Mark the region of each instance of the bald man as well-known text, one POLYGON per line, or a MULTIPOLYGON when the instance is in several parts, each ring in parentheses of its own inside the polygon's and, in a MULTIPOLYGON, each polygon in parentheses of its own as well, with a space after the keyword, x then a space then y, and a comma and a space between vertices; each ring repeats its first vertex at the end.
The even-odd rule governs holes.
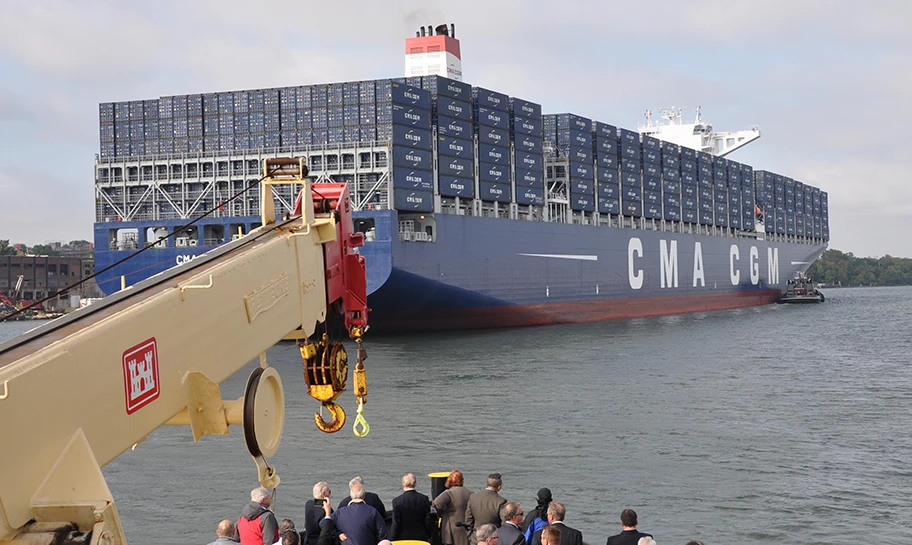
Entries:
POLYGON ((237 542, 233 539, 236 532, 236 527, 232 520, 222 520, 219 524, 216 531, 217 539, 209 545, 237 545, 237 542))

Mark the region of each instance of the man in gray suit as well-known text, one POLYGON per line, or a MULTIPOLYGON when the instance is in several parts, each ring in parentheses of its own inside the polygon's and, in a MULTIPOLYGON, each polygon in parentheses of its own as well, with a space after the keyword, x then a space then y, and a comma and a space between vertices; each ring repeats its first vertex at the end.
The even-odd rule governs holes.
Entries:
MULTIPOLYGON (((581 532, 564 524, 564 520, 566 512, 565 506, 559 502, 551 502, 548 507, 547 514, 549 525, 560 528, 559 545, 583 545, 583 540, 581 532)), ((533 537, 533 545, 543 545, 542 538, 542 530, 538 530, 533 537)))
POLYGON ((515 502, 506 502, 501 509, 501 518, 503 522, 502 526, 498 530, 498 545, 525 545, 525 537, 519 525, 522 523, 524 513, 519 503, 515 502))
MULTIPOLYGON (((488 476, 486 489, 475 493, 470 496, 467 504, 466 513, 466 523, 472 527, 479 528, 485 524, 492 524, 496 529, 500 524, 500 508, 507 501, 498 494, 502 487, 502 481, 500 473, 495 473, 488 476)), ((473 539, 471 543, 477 543, 473 539)), ((475 538, 474 533, 471 537, 475 538)))

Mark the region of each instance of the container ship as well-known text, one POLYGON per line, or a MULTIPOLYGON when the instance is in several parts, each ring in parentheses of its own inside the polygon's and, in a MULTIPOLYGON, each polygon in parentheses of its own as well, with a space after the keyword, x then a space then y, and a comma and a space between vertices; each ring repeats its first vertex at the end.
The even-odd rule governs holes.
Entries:
MULTIPOLYGON (((664 121, 629 130, 573 113, 543 114, 541 104, 462 82, 461 53, 453 24, 421 28, 406 41, 405 76, 400 78, 173 96, 100 104, 100 148, 95 167, 96 221, 94 228, 96 270, 101 270, 151 243, 155 247, 105 272, 96 280, 107 294, 190 260, 259 226, 260 196, 256 188, 229 202, 230 197, 257 183, 265 157, 287 156, 306 157, 313 183, 347 182, 351 190, 357 231, 364 232, 372 329, 390 331, 504 327, 616 319, 723 309, 773 303, 789 279, 804 271, 826 248, 829 237, 827 192, 786 176, 733 161, 725 155, 759 137, 759 129, 718 134, 698 113, 694 123, 684 123, 681 109, 663 110, 664 121), (198 218, 199 222, 169 238, 169 233, 198 218)), ((272 192, 276 207, 291 212, 298 188, 285 187, 272 192)))

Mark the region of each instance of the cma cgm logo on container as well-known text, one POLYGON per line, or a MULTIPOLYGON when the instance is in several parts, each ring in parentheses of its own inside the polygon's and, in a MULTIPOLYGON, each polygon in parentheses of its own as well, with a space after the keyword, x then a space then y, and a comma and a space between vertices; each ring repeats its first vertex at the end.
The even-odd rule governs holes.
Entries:
POLYGON ((460 106, 454 102, 450 102, 447 107, 448 110, 457 114, 460 115, 463 113, 464 109, 460 106))
POLYGON ((529 131, 533 131, 535 127, 534 126, 534 125, 525 121, 523 121, 521 127, 522 125, 522 128, 529 131))
POLYGON ((532 157, 528 156, 524 156, 523 161, 526 164, 531 166, 535 166, 536 162, 532 157))
POLYGON ((498 196, 503 194, 503 191, 497 187, 496 186, 492 186, 489 191, 492 195, 498 195, 498 196))
POLYGON ((502 157, 502 153, 499 152, 493 149, 491 151, 490 149, 488 156, 489 158, 494 160, 495 161, 499 161, 502 157))
POLYGON ((414 132, 410 130, 404 137, 405 139, 413 142, 417 144, 419 144, 422 142, 422 138, 420 134, 414 133, 414 132))
POLYGON ((446 84, 446 89, 451 93, 460 97, 461 98, 463 94, 463 89, 459 87, 455 86, 450 83, 446 84))
POLYGON ((531 149, 529 150, 534 149, 536 143, 529 138, 530 137, 526 137, 522 140, 521 144, 524 148, 531 149))
POLYGON ((523 177, 524 181, 528 182, 537 183, 538 181, 537 177, 530 173, 526 173, 523 177))
POLYGON ((499 115, 495 112, 488 112, 487 116, 489 120, 495 123, 500 123, 502 119, 500 115, 499 115))
POLYGON ((465 185, 461 183, 454 181, 453 181, 449 183, 450 187, 450 188, 457 191, 461 191, 465 189, 465 185))
POLYGON ((406 90, 403 94, 404 97, 410 100, 414 104, 420 101, 421 98, 420 95, 407 91, 406 90))
POLYGON ((412 172, 411 172, 405 177, 406 181, 417 184, 422 182, 423 181, 423 177, 419 175, 415 175, 413 170, 412 172))
POLYGON ((491 129, 488 134, 488 138, 499 143, 502 139, 501 135, 495 130, 491 129))
POLYGON ((454 161, 456 160, 452 161, 450 166, 451 170, 458 172, 460 172, 464 171, 464 166, 456 161, 454 161))
POLYGON ((415 193, 411 193, 406 199, 406 202, 411 203, 420 204, 424 203, 422 198, 415 195, 415 193))
POLYGON ((421 157, 417 155, 410 151, 405 157, 406 160, 418 164, 422 162, 421 157))
POLYGON ((531 189, 526 189, 524 195, 525 198, 530 200, 534 200, 538 199, 538 195, 531 189))
POLYGON ((409 110, 403 114, 403 117, 413 122, 413 124, 417 124, 421 120, 420 116, 412 112, 412 110, 409 110))
POLYGON ((534 113, 534 109, 527 104, 522 104, 521 109, 521 111, 530 115, 534 113))
POLYGON ((461 154, 464 150, 465 152, 465 147, 461 144, 457 142, 450 142, 448 148, 449 150, 458 153, 456 154, 461 154))
POLYGON ((159 368, 156 339, 153 337, 125 351, 122 358, 126 407, 127 414, 132 414, 158 398, 160 393, 159 368))
POLYGON ((493 167, 489 169, 489 173, 491 176, 498 177, 498 178, 503 176, 503 172, 496 168, 493 167))
POLYGON ((587 140, 583 135, 576 135, 575 138, 578 144, 586 144, 587 140))
POLYGON ((495 106, 500 106, 501 102, 500 98, 493 95, 488 95, 487 100, 489 103, 495 106))
POLYGON ((451 131, 455 136, 459 136, 461 135, 463 131, 463 127, 455 123, 450 123, 447 127, 448 131, 451 131))

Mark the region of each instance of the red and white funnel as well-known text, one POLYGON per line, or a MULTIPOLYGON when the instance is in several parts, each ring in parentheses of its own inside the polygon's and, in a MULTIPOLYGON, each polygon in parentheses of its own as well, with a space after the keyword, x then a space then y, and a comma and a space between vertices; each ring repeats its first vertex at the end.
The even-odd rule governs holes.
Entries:
POLYGON ((455 26, 443 24, 436 27, 421 27, 414 38, 406 39, 405 72, 405 77, 437 75, 462 82, 461 56, 459 42, 455 37, 455 26))

